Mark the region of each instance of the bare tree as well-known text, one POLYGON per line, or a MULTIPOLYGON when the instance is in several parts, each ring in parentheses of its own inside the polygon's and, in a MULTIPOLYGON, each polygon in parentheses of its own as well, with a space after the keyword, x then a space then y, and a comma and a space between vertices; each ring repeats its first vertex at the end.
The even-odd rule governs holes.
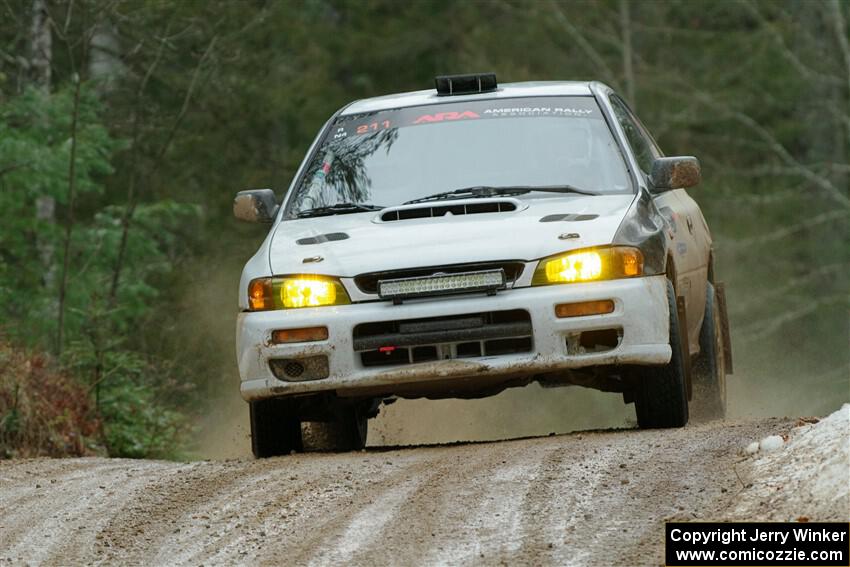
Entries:
MULTIPOLYGON (((28 39, 29 47, 29 60, 25 63, 29 70, 30 81, 45 93, 49 94, 51 84, 52 60, 52 37, 50 19, 45 0, 33 0, 31 8, 31 22, 28 39)), ((53 287, 55 276, 55 270, 53 262, 54 254, 54 244, 48 240, 39 237, 36 244, 44 270, 43 282, 48 289, 53 287)), ((36 200, 36 218, 40 221, 50 224, 55 223, 55 198, 51 195, 40 195, 36 200)))
MULTIPOLYGON (((133 132, 133 152, 130 163, 130 180, 128 184, 127 202, 122 221, 122 232, 108 297, 108 303, 110 307, 115 306, 121 275, 123 270, 130 227, 137 203, 137 177, 136 164, 138 148, 137 147, 139 134, 138 109, 134 115, 133 132)), ((184 97, 182 106, 169 132, 154 161, 152 169, 146 177, 151 178, 155 175, 179 128, 189 108, 190 103, 199 79, 201 70, 205 62, 211 56, 218 36, 213 36, 205 51, 198 62, 184 97)), ((161 50, 144 77, 137 92, 137 106, 141 103, 143 91, 155 68, 161 55, 161 50)))
POLYGON ((31 78, 34 83, 45 91, 49 91, 51 80, 52 48, 52 36, 50 26, 50 19, 45 0, 32 0, 32 17, 29 40, 30 56, 29 65, 31 73, 31 78))
POLYGON ((69 160, 67 199, 67 209, 64 240, 63 261, 59 290, 59 295, 56 348, 57 354, 61 355, 63 344, 65 304, 70 257, 71 240, 74 221, 74 202, 75 196, 76 174, 77 126, 79 115, 79 106, 81 83, 81 78, 75 72, 73 78, 75 84, 70 137, 71 142, 69 160))
POLYGON ((633 109, 636 109, 635 90, 635 80, 633 68, 631 12, 630 11, 630 0, 620 0, 619 8, 622 43, 623 70, 626 96, 633 109))

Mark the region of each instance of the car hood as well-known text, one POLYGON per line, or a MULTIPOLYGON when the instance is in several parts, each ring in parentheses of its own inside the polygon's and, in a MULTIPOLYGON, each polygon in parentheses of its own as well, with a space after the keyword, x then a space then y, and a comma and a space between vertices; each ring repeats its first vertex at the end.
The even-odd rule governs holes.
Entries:
MULTIPOLYGON (((446 216, 381 222, 380 211, 283 221, 278 224, 269 244, 269 257, 272 274, 306 273, 352 277, 361 273, 462 263, 504 260, 534 260, 564 251, 591 246, 610 244, 635 195, 620 194, 600 196, 576 195, 518 199, 495 198, 488 201, 510 201, 518 205, 518 210, 508 212, 446 216), (341 233, 348 238, 329 240, 323 236, 341 233), (541 218, 562 214, 558 220, 541 222, 541 218)), ((457 203, 443 201, 418 205, 419 207, 440 206, 457 203)), ((487 201, 476 198, 475 203, 487 201)))

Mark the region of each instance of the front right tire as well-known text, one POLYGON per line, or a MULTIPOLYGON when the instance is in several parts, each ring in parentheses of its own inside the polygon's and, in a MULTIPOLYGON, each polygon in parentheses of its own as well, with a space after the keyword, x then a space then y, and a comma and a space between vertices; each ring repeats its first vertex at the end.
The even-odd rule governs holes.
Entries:
POLYGON ((321 451, 350 451, 363 449, 366 445, 368 428, 368 416, 358 404, 338 409, 332 421, 307 422, 304 432, 304 444, 309 449, 321 451))
POLYGON ((688 421, 689 415, 686 376, 684 361, 684 347, 681 334, 675 294, 672 283, 667 281, 667 298, 669 313, 669 342, 672 351, 671 360, 664 366, 644 367, 638 368, 634 388, 634 397, 638 426, 642 429, 683 427, 688 421))
POLYGON ((289 454, 294 451, 301 451, 303 447, 302 442, 301 423, 293 407, 287 400, 275 399, 268 399, 249 403, 252 450, 255 458, 265 458, 289 454))

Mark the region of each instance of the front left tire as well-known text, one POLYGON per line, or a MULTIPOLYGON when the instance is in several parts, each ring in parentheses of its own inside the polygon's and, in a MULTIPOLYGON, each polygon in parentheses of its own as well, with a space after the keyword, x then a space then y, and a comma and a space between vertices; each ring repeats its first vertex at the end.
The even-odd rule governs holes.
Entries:
POLYGON ((672 351, 671 360, 664 366, 639 367, 634 385, 634 399, 638 425, 641 429, 682 427, 687 424, 689 417, 686 372, 684 362, 684 353, 675 293, 672 283, 667 281, 667 297, 669 313, 669 342, 672 351))

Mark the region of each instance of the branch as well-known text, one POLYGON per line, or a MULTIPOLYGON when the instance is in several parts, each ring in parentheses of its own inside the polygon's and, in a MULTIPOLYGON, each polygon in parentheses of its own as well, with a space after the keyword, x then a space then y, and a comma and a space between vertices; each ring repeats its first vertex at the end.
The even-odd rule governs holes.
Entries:
POLYGON ((737 312, 742 312, 764 303, 774 298, 784 296, 793 289, 835 272, 845 272, 848 268, 847 263, 836 263, 823 266, 804 275, 794 278, 789 279, 784 285, 759 293, 752 301, 746 302, 738 306, 737 312))
POLYGON ((602 57, 579 30, 572 24, 563 12, 560 6, 554 0, 550 0, 552 11, 558 21, 575 41, 578 46, 583 50, 588 57, 600 70, 606 81, 616 90, 620 90, 615 74, 602 57))
MULTIPOLYGON (((848 90, 847 94, 850 98, 850 41, 848 41, 848 31, 846 23, 839 4, 838 0, 832 0, 829 4, 832 14, 832 19, 837 40, 843 57, 846 70, 846 77, 848 90)), ((850 143, 850 111, 845 114, 839 114, 843 119, 846 130, 848 143, 850 143)))
MULTIPOLYGON (((153 62, 148 68, 137 90, 133 120, 131 150, 130 171, 127 194, 127 204, 121 220, 122 231, 108 295, 107 302, 110 308, 115 304, 118 286, 125 256, 131 219, 135 209, 136 201, 135 189, 137 181, 137 167, 139 131, 139 109, 146 86, 160 60, 167 42, 162 39, 153 62)), ((164 29, 167 35, 170 24, 164 29)))
POLYGON ((848 41, 848 30, 838 0, 831 0, 828 4, 832 13, 830 18, 833 23, 837 41, 843 57, 847 75, 846 77, 848 89, 848 93, 850 93, 850 41, 848 41))
POLYGON ((839 219, 847 219, 847 211, 838 210, 827 212, 811 217, 805 221, 784 227, 780 229, 753 237, 740 239, 730 243, 731 247, 737 248, 746 246, 761 245, 790 236, 795 233, 806 229, 816 225, 839 219))
POLYGON ((626 86, 626 95, 633 109, 636 109, 635 90, 635 76, 633 70, 633 63, 632 26, 631 28, 632 19, 630 9, 629 0, 620 0, 619 7, 623 49, 621 50, 623 62, 623 70, 626 86))
MULTIPOLYGON (((725 176, 753 178, 776 177, 782 177, 796 174, 797 170, 794 168, 770 164, 754 167, 733 167, 721 160, 714 159, 710 156, 705 158, 705 163, 710 164, 720 171, 725 176)), ((819 162, 809 164, 810 168, 820 175, 824 174, 818 172, 850 173, 850 164, 830 163, 819 162)))
POLYGON ((0 167, 0 177, 15 170, 27 167, 34 162, 31 159, 30 161, 11 164, 6 166, 0 167))
POLYGON ((777 46, 780 53, 802 77, 809 80, 816 79, 821 80, 830 84, 837 84, 841 81, 836 77, 819 73, 806 66, 787 45, 781 33, 764 16, 758 8, 757 5, 749 0, 739 0, 739 4, 746 8, 749 12, 769 34, 777 46))
MULTIPOLYGON (((129 229, 136 206, 134 191, 136 181, 135 173, 131 173, 131 183, 128 192, 128 202, 122 222, 122 234, 108 297, 109 306, 114 305, 117 297, 118 288, 125 258, 129 229)), ((187 111, 199 77, 202 66, 211 53, 218 37, 214 35, 207 48, 200 59, 195 69, 180 110, 170 131, 154 162, 153 168, 146 177, 152 178, 156 173, 187 111)), ((145 77, 138 92, 140 97, 143 88, 153 71, 153 64, 145 77)), ((135 151, 134 153, 133 164, 135 164, 135 151)), ((134 128, 138 127, 136 121, 134 128)), ((138 134, 136 129, 134 136, 138 134)))
POLYGON ((168 149, 187 111, 197 83, 200 73, 203 64, 212 51, 218 36, 213 36, 207 48, 198 63, 195 69, 180 110, 176 119, 155 161, 153 170, 151 176, 158 170, 159 165, 168 149))
POLYGON ((6 9, 7 15, 10 19, 10 21, 14 22, 16 28, 21 28, 21 21, 18 17, 16 10, 13 10, 8 1, 9 0, 3 0, 4 6, 6 9))
POLYGON ((833 296, 808 302, 802 307, 796 310, 790 311, 786 311, 781 314, 766 321, 760 321, 746 327, 741 333, 741 341, 745 343, 750 343, 764 338, 780 330, 783 325, 809 315, 815 312, 822 307, 827 305, 846 302, 846 297, 833 296))
POLYGON ((773 135, 754 119, 740 111, 731 109, 708 94, 690 87, 693 91, 694 98, 706 105, 734 119, 752 131, 788 166, 797 174, 823 190, 846 209, 850 209, 850 199, 829 180, 819 175, 806 166, 795 159, 790 153, 773 135))
POLYGON ((0 49, 0 58, 6 62, 11 65, 20 65, 20 59, 15 57, 14 57, 1 48, 0 49))
POLYGON ((79 113, 81 78, 75 73, 75 89, 72 113, 71 136, 68 176, 67 205, 67 213, 64 242, 63 264, 59 290, 58 305, 57 335, 56 352, 61 355, 63 344, 65 304, 70 263, 70 253, 72 234, 74 222, 74 207, 76 172, 77 128, 79 113))

